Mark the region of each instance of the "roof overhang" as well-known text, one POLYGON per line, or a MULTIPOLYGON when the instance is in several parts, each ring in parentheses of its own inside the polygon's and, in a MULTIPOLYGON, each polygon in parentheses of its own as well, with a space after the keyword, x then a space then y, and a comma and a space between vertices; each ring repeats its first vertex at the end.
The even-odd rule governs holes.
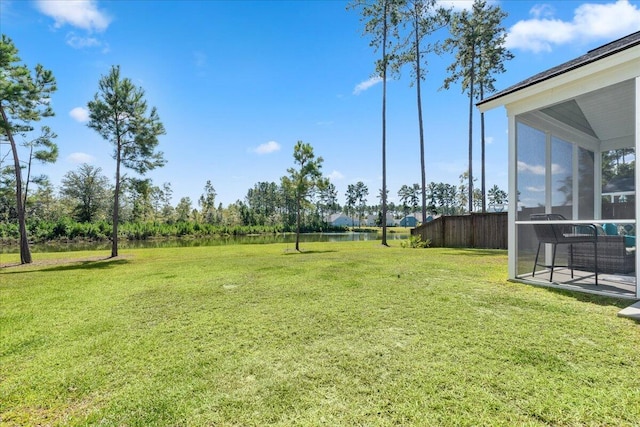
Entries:
POLYGON ((594 50, 580 58, 539 74, 487 98, 476 105, 482 113, 501 106, 508 107, 509 112, 517 114, 522 110, 517 106, 522 106, 526 111, 536 108, 540 108, 560 102, 585 93, 640 76, 640 32, 629 36, 634 41, 615 52, 607 52, 608 45, 594 50), (608 54, 601 54, 595 58, 590 58, 593 52, 602 51, 608 54))

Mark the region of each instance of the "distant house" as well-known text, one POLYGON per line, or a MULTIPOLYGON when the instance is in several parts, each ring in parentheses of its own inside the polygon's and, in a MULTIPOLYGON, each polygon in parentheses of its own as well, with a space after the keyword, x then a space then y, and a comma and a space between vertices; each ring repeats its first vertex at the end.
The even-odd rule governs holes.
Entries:
POLYGON ((348 216, 343 213, 336 213, 329 216, 327 221, 331 226, 338 227, 344 227, 359 226, 360 222, 358 218, 348 216))
POLYGON ((418 216, 422 216, 419 214, 409 214, 401 219, 399 223, 400 227, 416 227, 419 223, 418 216))
MULTIPOLYGON (((378 226, 379 214, 371 214, 369 215, 368 215, 364 224, 367 226, 373 227, 378 226)), ((391 213, 387 213, 387 226, 392 226, 396 225, 395 221, 392 214, 391 213)))

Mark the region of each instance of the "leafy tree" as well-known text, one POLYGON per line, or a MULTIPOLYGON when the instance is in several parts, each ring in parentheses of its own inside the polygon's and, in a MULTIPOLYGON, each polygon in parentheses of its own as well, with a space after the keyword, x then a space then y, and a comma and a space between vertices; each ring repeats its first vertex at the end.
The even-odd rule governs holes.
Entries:
POLYGON ((51 71, 47 70, 40 64, 36 65, 33 75, 26 65, 19 63, 18 51, 13 42, 9 37, 3 34, 0 43, 0 137, 4 140, 9 142, 12 152, 15 177, 15 189, 16 211, 18 220, 20 236, 20 258, 22 264, 31 263, 32 259, 27 236, 26 219, 20 161, 16 142, 14 136, 18 134, 27 134, 33 130, 31 123, 54 115, 50 101, 51 95, 56 89, 55 80, 51 71))
MULTIPOLYGON (((386 102, 387 74, 392 55, 391 42, 395 33, 400 19, 399 8, 405 0, 375 0, 371 2, 364 0, 356 0, 349 7, 359 7, 361 11, 361 18, 365 23, 364 34, 371 36, 370 46, 381 50, 381 57, 376 64, 376 76, 382 80, 382 203, 382 218, 386 218, 387 214, 386 156, 386 102)), ((382 224, 382 245, 387 246, 387 225, 385 219, 382 224)))
POLYGON ((295 249, 299 252, 299 241, 302 205, 309 202, 309 198, 318 186, 322 178, 321 173, 321 169, 323 160, 322 157, 315 157, 312 146, 299 140, 294 147, 294 162, 299 168, 292 167, 287 170, 289 175, 282 178, 283 187, 290 191, 294 196, 296 204, 296 238, 295 249))
POLYGON ((72 200, 74 204, 73 211, 73 218, 80 222, 92 222, 98 219, 105 210, 110 196, 110 187, 108 178, 102 174, 102 169, 85 163, 78 167, 77 171, 66 172, 61 181, 62 186, 60 192, 64 196, 72 200))
MULTIPOLYGON (((495 91, 493 74, 497 72, 504 72, 504 61, 514 57, 504 46, 506 35, 505 29, 501 25, 501 21, 507 15, 497 6, 488 6, 486 0, 474 0, 471 12, 464 10, 452 16, 450 28, 451 36, 444 43, 444 50, 455 52, 455 61, 447 69, 451 74, 444 80, 444 88, 448 90, 452 83, 461 80, 462 92, 467 92, 469 97, 469 168, 467 192, 470 213, 473 209, 473 171, 472 167, 473 153, 473 106, 474 100, 483 98, 484 94, 495 91)), ((485 195, 484 180, 484 115, 481 115, 482 155, 482 199, 485 195)))
POLYGON ((121 167, 128 168, 143 175, 148 171, 164 165, 163 153, 154 151, 158 144, 158 136, 165 134, 165 130, 159 118, 155 106, 147 115, 147 104, 144 98, 144 92, 142 88, 136 88, 130 79, 126 78, 121 79, 119 66, 113 66, 109 74, 101 78, 99 82, 99 92, 95 94, 94 99, 88 103, 89 115, 89 127, 95 130, 106 140, 113 144, 113 157, 116 162, 116 169, 113 214, 112 249, 111 256, 115 258, 118 254, 118 238, 119 206, 122 180, 121 175, 121 167))

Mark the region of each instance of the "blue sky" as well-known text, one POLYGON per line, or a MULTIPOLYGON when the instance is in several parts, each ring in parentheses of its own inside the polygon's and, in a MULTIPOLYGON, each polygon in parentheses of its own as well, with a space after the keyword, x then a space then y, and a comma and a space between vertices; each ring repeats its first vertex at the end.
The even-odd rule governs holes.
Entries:
MULTIPOLYGON (((316 154, 324 158, 323 171, 337 187, 341 204, 348 185, 362 180, 369 188, 369 201, 374 204, 381 185, 381 83, 372 77, 377 53, 370 47, 357 11, 346 9, 347 1, 248 1, 166 0, 162 1, 0 0, 0 30, 14 40, 22 61, 32 68, 38 63, 53 71, 59 88, 51 101, 57 116, 43 121, 57 133, 60 157, 55 165, 37 166, 37 173, 46 173, 57 188, 63 175, 85 162, 100 167, 112 179, 115 169, 111 145, 86 126, 86 106, 98 89, 98 81, 114 65, 120 65, 122 74, 144 89, 149 105, 156 107, 167 132, 159 141, 168 165, 147 174, 157 186, 170 181, 176 204, 181 197, 191 197, 195 208, 207 180, 211 180, 223 206, 244 199, 248 189, 261 181, 278 181, 293 164, 293 147, 299 139, 312 145, 316 154)), ((516 58, 506 64, 507 73, 497 76, 496 88, 502 89, 608 42, 640 29, 640 1, 535 1, 505 0, 496 2, 507 14, 508 46, 516 58)), ((440 90, 452 57, 431 55, 427 66, 429 73, 423 85, 427 181, 459 183, 459 175, 468 169, 467 98, 456 85, 447 91, 440 90)), ((399 79, 388 82, 387 121, 387 182, 391 201, 397 201, 397 190, 403 185, 421 182, 415 93, 407 69, 399 79)), ((507 117, 503 109, 487 113, 486 187, 496 184, 507 190, 507 117)), ((477 126, 473 170, 480 177, 480 146, 477 126)), ((472 1, 446 1, 458 9, 471 6, 472 1)), ((432 37, 443 39, 448 35, 443 30, 432 37)))

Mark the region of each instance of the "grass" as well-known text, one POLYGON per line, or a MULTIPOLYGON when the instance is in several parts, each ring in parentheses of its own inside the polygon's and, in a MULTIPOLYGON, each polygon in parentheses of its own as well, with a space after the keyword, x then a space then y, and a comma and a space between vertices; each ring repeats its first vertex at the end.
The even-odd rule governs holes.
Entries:
MULTIPOLYGON (((615 316, 629 302, 539 288, 507 282, 505 251, 384 248, 372 242, 304 243, 302 253, 293 253, 286 244, 128 250, 118 259, 106 260, 108 253, 84 252, 34 254, 36 264, 0 268, 0 425, 201 426, 256 426, 415 425, 634 426, 640 419, 640 329, 635 322, 615 316)), ((17 261, 17 255, 1 255, 3 264, 17 261)))

